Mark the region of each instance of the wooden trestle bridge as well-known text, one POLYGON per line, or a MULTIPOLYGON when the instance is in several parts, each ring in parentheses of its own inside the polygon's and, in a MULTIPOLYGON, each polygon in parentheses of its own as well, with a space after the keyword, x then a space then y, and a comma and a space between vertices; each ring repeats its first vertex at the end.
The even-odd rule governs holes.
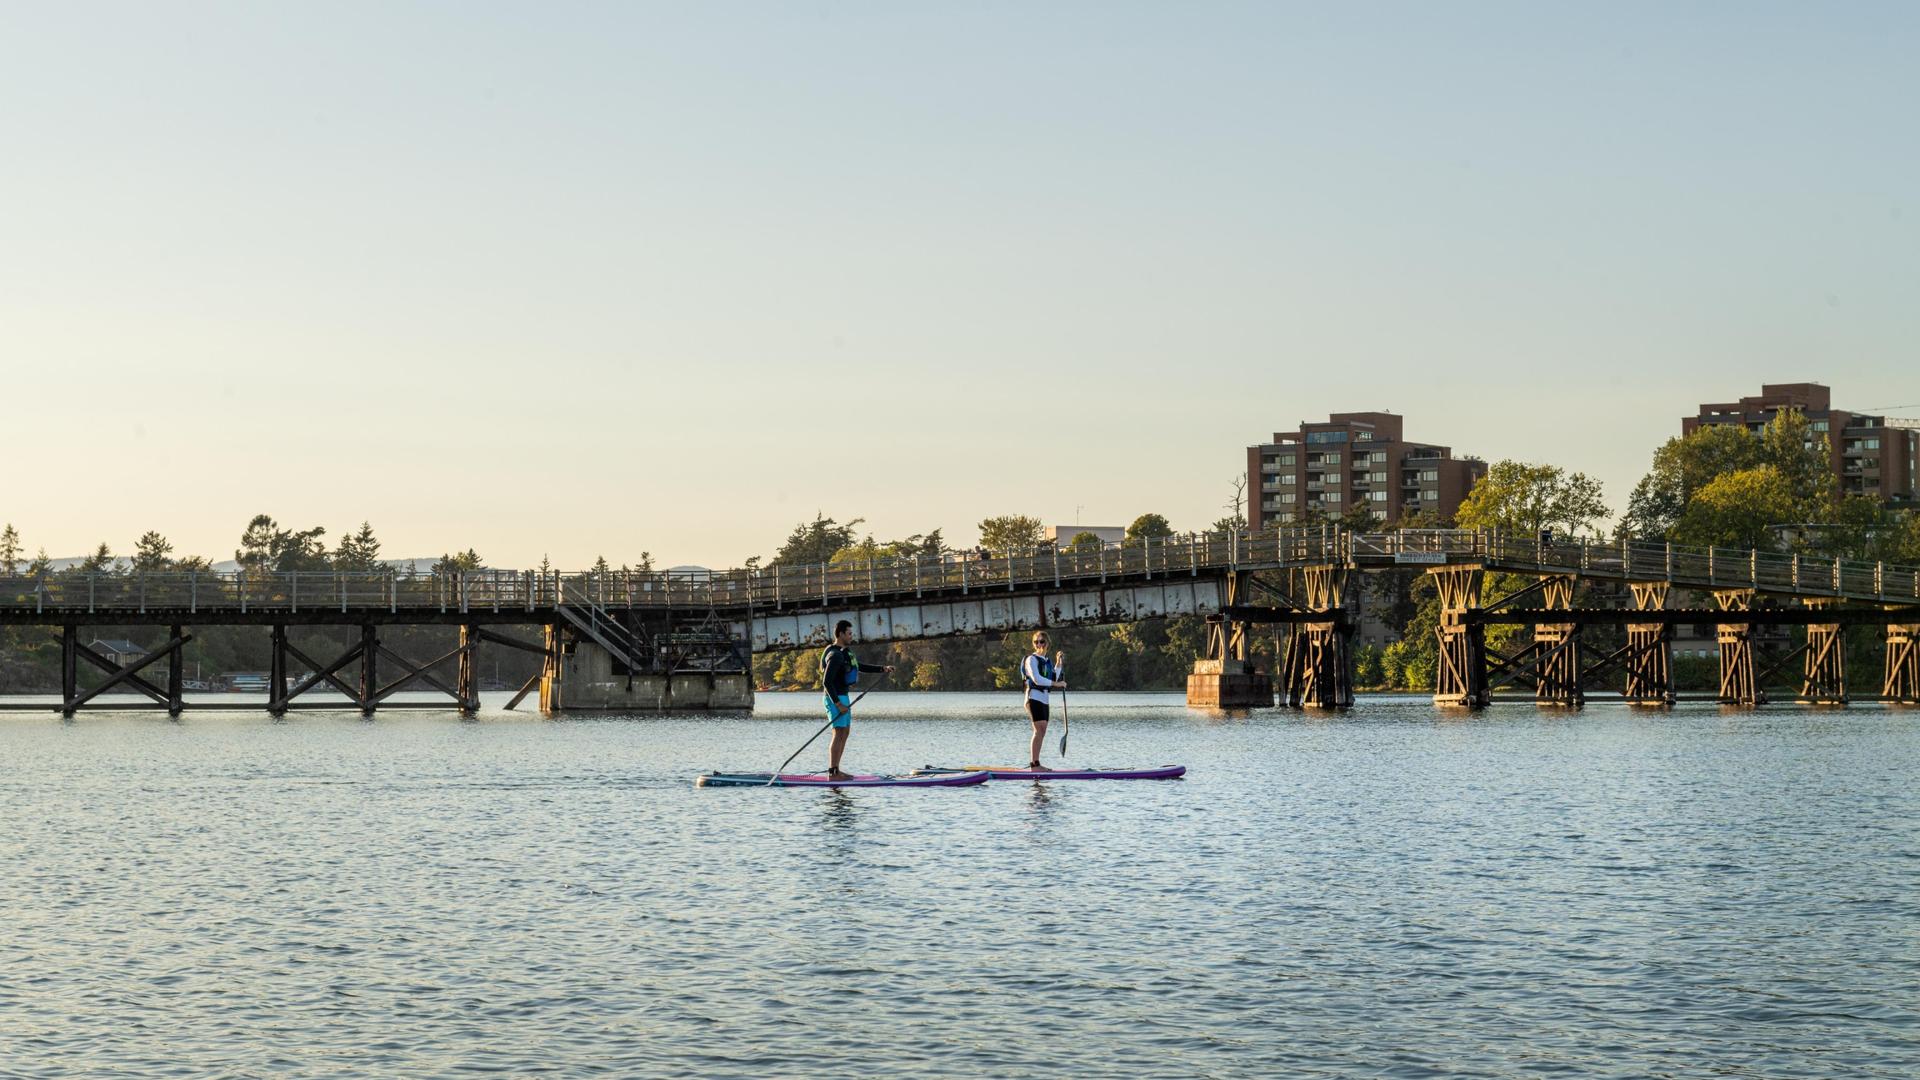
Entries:
POLYGON ((1209 621, 1209 655, 1197 662, 1188 699, 1204 703, 1341 707, 1352 703, 1352 574, 1394 569, 1430 574, 1441 602, 1435 704, 1479 708, 1504 684, 1529 684, 1542 705, 1578 706, 1604 676, 1622 679, 1626 700, 1647 705, 1673 702, 1672 643, 1676 624, 1717 626, 1722 702, 1757 705, 1769 675, 1799 661, 1805 701, 1840 704, 1851 699, 1842 635, 1848 624, 1885 626, 1884 701, 1920 704, 1920 569, 1638 542, 1560 541, 1488 531, 1430 530, 1360 533, 1329 527, 1183 536, 1085 550, 1048 548, 987 558, 955 554, 700 573, 542 573, 489 570, 443 575, 372 572, 179 572, 0 575, 0 625, 46 627, 59 637, 62 661, 62 702, 51 707, 70 715, 111 691, 133 691, 176 716, 185 708, 182 651, 196 625, 264 627, 270 639, 269 710, 341 705, 298 698, 326 686, 369 714, 404 688, 435 689, 465 712, 478 709, 476 652, 485 644, 541 655, 543 669, 514 695, 510 709, 538 688, 545 708, 751 707, 750 652, 824 644, 836 619, 850 618, 865 641, 886 641, 1195 615, 1209 621), (438 624, 458 629, 455 647, 419 664, 382 643, 382 627, 438 624), (83 627, 152 628, 166 640, 123 662, 80 641, 83 627), (1285 627, 1286 645, 1276 673, 1255 672, 1248 661, 1248 630, 1266 623, 1285 627), (288 641, 289 627, 350 627, 350 643, 337 655, 314 658, 288 641), (1806 642, 1763 668, 1756 627, 1805 625, 1806 642), (1533 640, 1509 656, 1488 649, 1487 625, 1531 625, 1533 640), (1624 624, 1624 646, 1587 649, 1584 630, 1624 624), (1517 575, 1525 584, 1491 601, 1481 597, 1487 574, 1517 575), (1574 607, 1580 582, 1609 583, 1616 600, 1574 607), (543 628, 539 642, 504 631, 517 625, 543 628), (82 690, 80 666, 100 669, 103 678, 82 690), (1706 598, 1700 607, 1669 606, 1685 594, 1706 598), (164 681, 145 674, 164 663, 164 681))

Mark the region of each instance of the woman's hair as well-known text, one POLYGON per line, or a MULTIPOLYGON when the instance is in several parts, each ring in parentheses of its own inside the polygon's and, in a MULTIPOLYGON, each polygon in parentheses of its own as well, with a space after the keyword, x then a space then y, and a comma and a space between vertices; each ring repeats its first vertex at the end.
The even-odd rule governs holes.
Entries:
POLYGON ((1038 645, 1045 643, 1049 640, 1046 631, 1036 631, 1031 638, 1033 644, 1038 645))

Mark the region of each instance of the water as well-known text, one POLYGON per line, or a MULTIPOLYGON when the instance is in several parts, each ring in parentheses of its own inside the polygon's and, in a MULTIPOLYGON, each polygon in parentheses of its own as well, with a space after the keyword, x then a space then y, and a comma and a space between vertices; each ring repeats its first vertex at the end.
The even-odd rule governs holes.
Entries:
MULTIPOLYGON (((1667 1075, 1911 1077, 1920 1065, 1919 713, 1885 710, 1638 713, 1608 705, 1567 716, 1502 705, 1472 720, 1440 718, 1421 700, 1370 699, 1344 718, 1209 718, 1166 696, 1078 695, 1071 702, 1075 763, 1188 763, 1188 780, 864 791, 693 789, 698 770, 771 768, 818 724, 814 697, 765 696, 756 716, 545 720, 493 710, 466 724, 447 714, 191 714, 176 724, 146 713, 0 716, 0 1076, 780 1075, 830 1070, 889 1075, 1402 1076, 1667 1075)), ((847 764, 881 770, 1022 756, 1025 729, 1006 696, 877 695, 862 704, 847 764)))

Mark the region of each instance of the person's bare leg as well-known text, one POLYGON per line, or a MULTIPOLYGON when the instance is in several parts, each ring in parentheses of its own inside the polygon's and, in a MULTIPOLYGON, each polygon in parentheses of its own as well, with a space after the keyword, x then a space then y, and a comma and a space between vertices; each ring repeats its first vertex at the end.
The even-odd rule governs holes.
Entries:
POLYGON ((840 767, 844 750, 850 735, 850 723, 848 727, 833 729, 830 740, 830 764, 828 775, 834 778, 844 775, 840 767))
POLYGON ((1044 765, 1039 765, 1041 752, 1044 742, 1049 722, 1045 720, 1034 720, 1032 724, 1032 735, 1030 743, 1030 768, 1047 769, 1044 765))

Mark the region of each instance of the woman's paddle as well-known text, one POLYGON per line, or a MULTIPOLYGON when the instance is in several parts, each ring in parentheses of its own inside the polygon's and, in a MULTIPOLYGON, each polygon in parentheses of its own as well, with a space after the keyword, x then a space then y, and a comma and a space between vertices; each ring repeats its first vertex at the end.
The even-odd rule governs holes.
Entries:
MULTIPOLYGON (((1059 745, 1059 752, 1062 758, 1066 755, 1069 727, 1067 711, 1066 690, 1060 690, 1061 706, 1062 733, 1059 745)), ((1058 674, 1064 680, 1064 654, 1062 651, 1057 658, 1058 674)))
MULTIPOLYGON (((773 786, 788 765, 803 752, 823 733, 871 691, 871 687, 857 696, 847 705, 845 710, 837 710, 830 713, 828 721, 819 729, 776 770, 771 775, 766 786, 773 786)), ((886 678, 886 673, 882 673, 875 681, 886 678)))

